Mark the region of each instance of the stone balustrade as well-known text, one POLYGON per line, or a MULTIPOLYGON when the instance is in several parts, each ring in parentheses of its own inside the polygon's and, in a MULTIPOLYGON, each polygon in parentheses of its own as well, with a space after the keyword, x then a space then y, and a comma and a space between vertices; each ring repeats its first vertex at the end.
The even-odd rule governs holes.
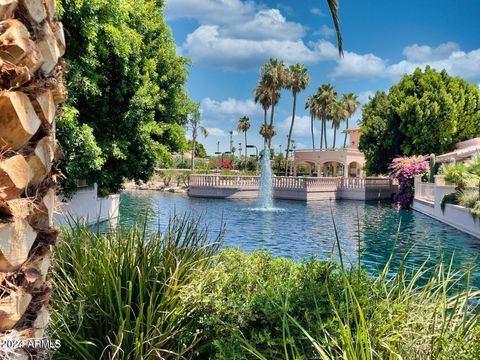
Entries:
MULTIPOLYGON (((272 179, 275 198, 306 200, 319 200, 335 198, 340 198, 364 200, 383 198, 388 198, 395 192, 393 188, 391 180, 387 178, 353 178, 331 177, 275 177, 272 179)), ((253 198, 257 196, 260 183, 260 177, 256 176, 243 176, 231 175, 227 176, 219 175, 191 175, 189 178, 189 196, 208 197, 253 198)))

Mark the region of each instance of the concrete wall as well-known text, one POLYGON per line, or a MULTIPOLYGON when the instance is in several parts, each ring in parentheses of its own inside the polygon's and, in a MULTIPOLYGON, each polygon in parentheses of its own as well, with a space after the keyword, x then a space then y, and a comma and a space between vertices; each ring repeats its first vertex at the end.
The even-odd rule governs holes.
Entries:
POLYGON ((65 226, 72 220, 77 220, 86 224, 91 225, 108 221, 117 222, 119 214, 120 195, 111 195, 100 199, 97 195, 97 185, 92 186, 93 187, 80 188, 73 198, 67 201, 61 198, 57 199, 57 207, 54 216, 54 221, 57 226, 65 226))
POLYGON ((421 179, 416 178, 415 183, 415 198, 412 206, 413 209, 438 220, 473 236, 480 238, 480 219, 473 216, 467 208, 447 203, 443 212, 441 208, 441 203, 444 196, 455 192, 455 187, 450 185, 444 185, 440 178, 436 180, 436 184, 431 184, 421 183, 421 179), (432 194, 432 186, 433 188, 433 197, 432 194), (427 188, 427 192, 423 187, 427 188))

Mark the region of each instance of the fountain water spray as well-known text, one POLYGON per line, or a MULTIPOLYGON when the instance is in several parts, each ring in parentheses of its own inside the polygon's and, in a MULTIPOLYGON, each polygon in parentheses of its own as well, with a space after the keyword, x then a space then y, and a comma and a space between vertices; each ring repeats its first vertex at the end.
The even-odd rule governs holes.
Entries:
POLYGON ((273 193, 272 176, 270 156, 270 150, 266 145, 264 149, 261 153, 261 159, 262 157, 261 166, 261 171, 260 184, 258 196, 257 201, 257 207, 263 209, 273 209, 273 193))

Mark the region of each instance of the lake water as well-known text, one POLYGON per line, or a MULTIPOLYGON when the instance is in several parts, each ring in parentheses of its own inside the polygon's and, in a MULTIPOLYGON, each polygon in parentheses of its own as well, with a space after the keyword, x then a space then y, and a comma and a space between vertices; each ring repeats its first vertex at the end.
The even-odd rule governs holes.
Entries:
POLYGON ((185 195, 171 194, 152 191, 125 192, 121 196, 120 223, 128 225, 145 218, 147 213, 149 228, 153 230, 166 225, 172 213, 182 214, 187 213, 196 217, 201 217, 201 223, 209 228, 212 238, 216 237, 223 224, 226 228, 224 247, 239 247, 247 251, 266 249, 276 256, 282 256, 295 259, 296 261, 313 256, 326 260, 332 256, 338 257, 338 252, 335 246, 335 235, 334 220, 345 260, 357 265, 359 252, 362 266, 374 274, 386 264, 396 242, 394 254, 393 268, 399 264, 406 253, 408 267, 417 268, 425 262, 430 266, 437 264, 443 259, 447 262, 454 258, 453 266, 454 270, 462 270, 475 265, 473 276, 475 285, 480 288, 480 273, 476 267, 480 263, 477 258, 480 253, 480 240, 466 234, 415 211, 404 211, 386 204, 344 200, 312 202, 286 201, 280 200, 274 201, 274 206, 282 210, 274 212, 263 212, 251 210, 255 205, 255 200, 235 200, 191 198, 185 195))

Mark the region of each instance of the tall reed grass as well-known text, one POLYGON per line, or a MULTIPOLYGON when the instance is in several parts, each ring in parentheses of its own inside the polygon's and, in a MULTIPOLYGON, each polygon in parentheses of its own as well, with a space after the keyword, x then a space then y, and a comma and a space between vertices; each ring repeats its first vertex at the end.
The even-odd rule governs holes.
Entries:
POLYGON ((221 234, 213 241, 209 240, 208 232, 199 226, 198 221, 185 217, 173 217, 164 233, 148 234, 145 227, 139 226, 106 234, 94 233, 89 228, 74 224, 63 232, 61 243, 56 248, 52 321, 53 337, 61 340, 62 348, 54 354, 54 358, 84 360, 113 359, 137 360, 142 359, 182 359, 198 344, 199 337, 192 329, 195 320, 190 316, 193 309, 182 297, 183 288, 211 266, 212 256, 218 252, 221 234))

